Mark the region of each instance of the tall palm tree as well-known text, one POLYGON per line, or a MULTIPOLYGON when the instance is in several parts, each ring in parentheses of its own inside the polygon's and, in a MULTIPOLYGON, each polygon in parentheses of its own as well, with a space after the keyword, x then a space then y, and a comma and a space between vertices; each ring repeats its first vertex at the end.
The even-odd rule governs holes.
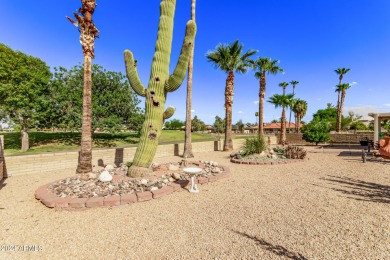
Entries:
MULTIPOLYGON (((299 85, 299 81, 292 80, 290 83, 293 87, 293 91, 292 94, 295 95, 295 88, 298 83, 299 85)), ((290 107, 289 121, 289 125, 288 129, 291 130, 291 126, 290 128, 291 122, 291 118, 292 110, 290 107)))
POLYGON ((279 82, 279 87, 282 87, 283 91, 283 95, 285 95, 285 92, 286 88, 289 84, 286 82, 281 82, 280 84, 279 82))
MULTIPOLYGON (((341 93, 340 103, 337 116, 338 123, 339 129, 340 131, 341 127, 342 111, 345 99, 346 94, 346 90, 350 88, 352 86, 348 83, 344 83, 336 86, 336 92, 341 93)), ((336 125, 337 127, 337 124, 336 125)), ((336 130, 337 132, 337 129, 336 130)))
POLYGON ((79 27, 80 37, 80 43, 81 43, 84 56, 84 78, 83 101, 82 130, 81 143, 81 147, 78 164, 76 171, 78 173, 87 173, 92 171, 92 60, 94 57, 94 39, 98 37, 98 30, 92 20, 92 16, 96 6, 96 0, 81 0, 82 6, 78 11, 81 15, 74 13, 76 20, 74 22, 71 18, 67 17, 69 21, 77 27, 79 27))
POLYGON ((233 149, 232 136, 232 109, 234 90, 234 73, 246 73, 247 69, 251 67, 251 63, 250 56, 254 55, 258 51, 254 50, 250 50, 244 53, 243 52, 243 45, 237 40, 232 43, 228 44, 219 44, 214 51, 209 51, 206 55, 208 61, 213 63, 215 67, 222 70, 228 74, 226 81, 225 92, 226 125, 225 130, 224 151, 229 151, 233 149))
MULTIPOLYGON (((187 86, 186 109, 186 116, 185 135, 185 139, 183 157, 188 158, 193 158, 194 156, 192 150, 192 143, 191 132, 192 128, 191 121, 192 99, 192 85, 193 87, 192 80, 193 70, 194 48, 195 40, 194 38, 194 42, 192 45, 192 50, 190 55, 188 67, 187 86)), ((191 19, 195 22, 196 0, 192 0, 191 3, 191 19)))
POLYGON ((279 60, 272 60, 268 57, 264 58, 261 58, 261 57, 256 60, 252 62, 254 70, 256 70, 255 75, 256 78, 259 79, 260 88, 259 91, 259 128, 258 135, 264 135, 263 120, 264 122, 264 101, 266 89, 266 74, 270 74, 275 75, 280 72, 283 72, 283 69, 276 65, 279 63, 279 60))
POLYGON ((294 112, 295 118, 295 131, 298 133, 300 133, 300 129, 299 127, 301 123, 302 118, 305 116, 308 108, 307 102, 303 100, 299 99, 293 99, 293 100, 290 107, 293 112, 294 112))
POLYGON ((289 107, 292 101, 294 96, 291 94, 284 95, 274 94, 273 96, 269 98, 268 102, 272 104, 277 108, 282 107, 281 126, 281 131, 280 142, 281 144, 285 144, 286 140, 286 107, 289 107))
MULTIPOLYGON (((341 122, 341 111, 340 113, 341 107, 340 108, 341 102, 341 92, 336 90, 338 93, 338 99, 337 104, 338 114, 336 122, 336 132, 340 132, 341 122)), ((343 76, 351 70, 348 68, 339 68, 334 71, 339 75, 339 85, 343 84, 342 83, 343 76)))

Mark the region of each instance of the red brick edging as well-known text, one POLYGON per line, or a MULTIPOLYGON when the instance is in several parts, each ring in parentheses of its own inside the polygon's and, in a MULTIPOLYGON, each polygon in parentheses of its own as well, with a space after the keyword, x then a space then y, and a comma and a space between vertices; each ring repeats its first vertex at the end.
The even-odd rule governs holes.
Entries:
POLYGON ((289 164, 293 163, 302 162, 309 160, 309 158, 301 159, 290 159, 287 161, 266 162, 261 162, 247 161, 243 161, 239 159, 232 158, 230 161, 233 163, 239 164, 254 165, 274 165, 289 164))
MULTIPOLYGON (((103 197, 81 198, 62 198, 58 197, 48 189, 50 185, 59 182, 57 181, 44 185, 38 188, 35 193, 35 198, 41 201, 46 206, 50 208, 69 210, 77 210, 89 208, 106 207, 110 207, 130 204, 138 202, 142 202, 160 198, 166 195, 170 194, 187 186, 190 184, 190 179, 178 181, 154 191, 147 191, 136 193, 137 192, 119 195, 114 195, 103 197)), ((224 168, 224 171, 214 176, 202 177, 196 177, 196 183, 201 185, 228 177, 230 174, 230 168, 220 165, 218 166, 224 168)), ((125 181, 134 180, 134 178, 124 177, 115 174, 113 180, 119 181, 123 180, 125 181)), ((149 177, 148 179, 160 178, 162 174, 160 174, 149 177)), ((204 166, 200 163, 196 163, 199 167, 204 166)), ((143 178, 136 178, 136 180, 140 180, 143 178)))

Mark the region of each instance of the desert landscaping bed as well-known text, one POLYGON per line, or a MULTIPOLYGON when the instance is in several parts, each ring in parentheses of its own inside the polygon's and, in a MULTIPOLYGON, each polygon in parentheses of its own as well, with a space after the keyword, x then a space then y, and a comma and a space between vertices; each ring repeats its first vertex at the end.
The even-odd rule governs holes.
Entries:
POLYGON ((255 159, 251 160, 250 158, 239 159, 231 158, 230 162, 238 164, 257 165, 277 165, 286 164, 303 162, 307 160, 309 160, 309 158, 301 159, 291 159, 271 160, 263 160, 255 159))
MULTIPOLYGON (((32 252, 23 252, 14 250, 0 251, 0 258, 11 259, 61 259, 65 258, 86 259, 108 258, 119 259, 296 259, 388 259, 390 205, 390 171, 388 163, 376 162, 363 163, 358 149, 355 153, 335 147, 323 150, 307 146, 309 162, 265 167, 231 164, 228 152, 197 153, 195 160, 213 160, 223 165, 229 165, 231 174, 227 179, 201 186, 198 194, 192 194, 182 188, 170 195, 143 203, 135 203, 130 206, 100 208, 82 211, 55 211, 44 206, 33 196, 36 189, 42 185, 74 176, 74 169, 30 175, 14 176, 5 180, 0 191, 0 245, 8 246, 19 245, 36 245, 39 250, 32 252)), ((165 157, 155 160, 161 163, 169 161, 177 161, 177 157, 165 157)))
POLYGON ((107 207, 111 207, 130 204, 137 202, 142 202, 162 197, 180 189, 190 185, 191 176, 195 176, 196 184, 204 184, 228 177, 230 173, 228 167, 219 165, 217 162, 209 161, 202 161, 198 162, 190 162, 189 166, 193 165, 203 170, 195 175, 191 175, 183 171, 184 166, 177 164, 157 164, 153 165, 154 175, 147 178, 131 178, 127 177, 127 166, 123 164, 116 168, 109 164, 103 169, 91 173, 87 175, 81 175, 70 177, 44 185, 38 188, 35 194, 36 199, 40 200, 44 205, 50 208, 71 210, 88 208, 107 207), (100 181, 105 173, 113 180, 107 181, 100 181))

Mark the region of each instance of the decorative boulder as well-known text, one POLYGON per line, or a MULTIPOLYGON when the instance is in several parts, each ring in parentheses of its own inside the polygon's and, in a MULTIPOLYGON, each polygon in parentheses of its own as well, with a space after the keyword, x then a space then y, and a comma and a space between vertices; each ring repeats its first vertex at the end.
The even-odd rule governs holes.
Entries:
POLYGON ((169 170, 172 171, 178 171, 179 169, 179 167, 175 165, 171 164, 169 166, 169 170))
POLYGON ((181 177, 179 173, 173 173, 173 175, 172 175, 174 179, 179 180, 180 180, 180 176, 181 177))
POLYGON ((111 174, 109 172, 105 170, 105 171, 102 172, 99 177, 99 180, 103 182, 108 182, 112 180, 113 178, 111 174))

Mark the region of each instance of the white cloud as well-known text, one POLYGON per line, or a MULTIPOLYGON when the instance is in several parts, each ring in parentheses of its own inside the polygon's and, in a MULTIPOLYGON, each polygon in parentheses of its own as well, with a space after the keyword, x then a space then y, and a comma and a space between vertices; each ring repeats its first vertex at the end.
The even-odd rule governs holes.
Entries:
POLYGON ((257 101, 253 101, 253 104, 258 105, 259 103, 258 99, 257 101))
POLYGON ((191 113, 195 113, 195 109, 194 111, 192 108, 191 113))
POLYGON ((350 86, 352 86, 359 84, 356 82, 351 82, 350 84, 349 82, 350 86))
POLYGON ((348 115, 348 112, 354 112, 355 114, 363 116, 363 119, 367 119, 371 120, 373 119, 369 116, 367 115, 370 113, 380 113, 387 112, 386 110, 375 105, 362 105, 360 106, 348 106, 343 108, 343 113, 344 115, 348 115))
POLYGON ((390 103, 386 104, 383 104, 385 105, 383 106, 390 107, 390 103))
POLYGON ((239 111, 238 114, 244 114, 244 112, 243 111, 239 111))

